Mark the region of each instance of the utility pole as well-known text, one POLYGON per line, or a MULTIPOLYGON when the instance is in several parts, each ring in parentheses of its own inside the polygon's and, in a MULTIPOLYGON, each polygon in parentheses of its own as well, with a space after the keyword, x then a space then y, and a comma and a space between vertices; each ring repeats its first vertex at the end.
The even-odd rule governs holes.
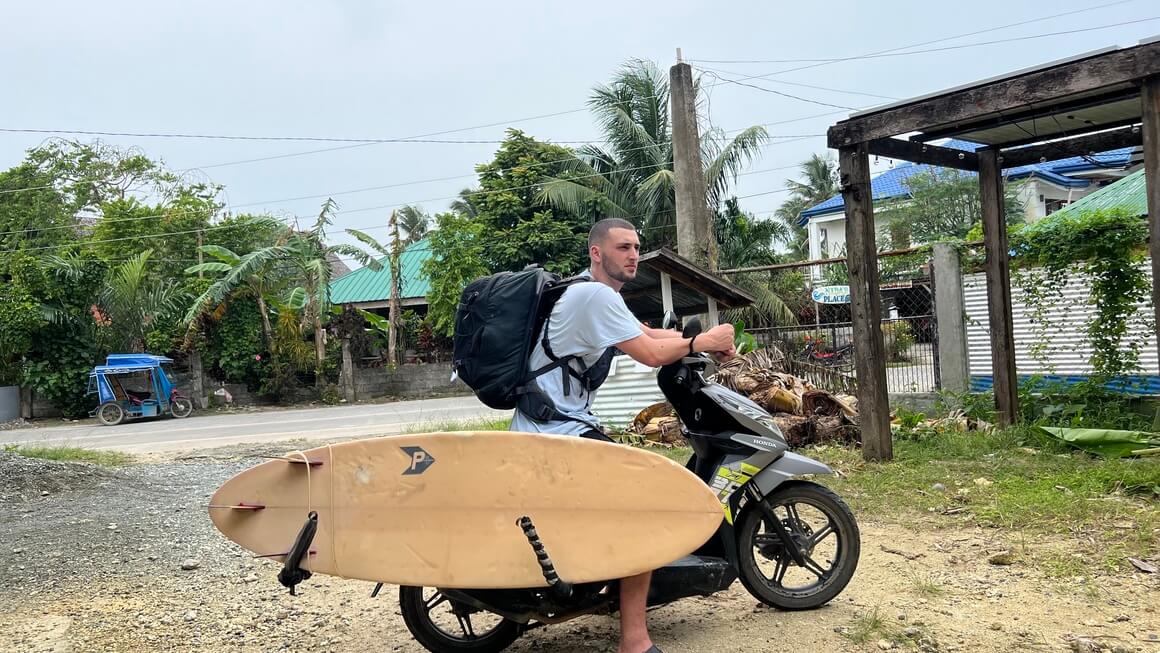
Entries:
POLYGON ((717 248, 708 206, 705 174, 702 162, 696 111, 696 99, 691 67, 681 60, 681 50, 677 48, 678 63, 670 68, 670 85, 676 209, 677 247, 680 255, 712 270, 717 269, 717 248))
POLYGON ((400 242, 397 217, 397 211, 392 211, 390 219, 390 227, 392 239, 390 261, 391 289, 389 304, 389 319, 390 327, 388 335, 388 360, 393 365, 398 364, 397 347, 398 340, 397 336, 400 319, 400 299, 399 295, 400 279, 400 266, 399 262, 400 252, 400 242))

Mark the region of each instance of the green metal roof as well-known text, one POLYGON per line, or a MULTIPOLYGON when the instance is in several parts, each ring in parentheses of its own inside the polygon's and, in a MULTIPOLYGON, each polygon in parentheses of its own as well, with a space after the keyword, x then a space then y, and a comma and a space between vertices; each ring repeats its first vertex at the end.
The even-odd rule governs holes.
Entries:
POLYGON ((1126 209, 1134 215, 1147 215, 1147 207, 1144 168, 1133 173, 1078 200, 1055 212, 1051 217, 1071 214, 1076 212, 1093 211, 1108 209, 1126 209))
MULTIPOLYGON (((389 300, 391 292, 391 277, 389 257, 383 257, 378 260, 384 266, 377 272, 365 267, 349 273, 333 281, 330 286, 331 302, 335 304, 371 302, 389 300)), ((402 284, 400 290, 400 299, 425 298, 430 288, 429 280, 422 272, 422 264, 432 256, 428 240, 424 239, 406 247, 400 255, 400 269, 402 284)))

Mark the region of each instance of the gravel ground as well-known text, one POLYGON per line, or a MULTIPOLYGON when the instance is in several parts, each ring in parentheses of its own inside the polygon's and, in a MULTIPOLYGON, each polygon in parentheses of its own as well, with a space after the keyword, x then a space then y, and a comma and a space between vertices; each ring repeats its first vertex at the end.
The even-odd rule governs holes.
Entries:
MULTIPOLYGON (((372 600, 370 583, 317 576, 299 586, 299 597, 291 597, 275 580, 278 564, 250 556, 217 533, 207 517, 206 503, 216 488, 236 472, 303 445, 287 443, 275 446, 230 447, 187 458, 150 458, 130 466, 112 469, 28 459, 0 453, 0 651, 28 652, 151 651, 422 651, 406 631, 391 587, 372 600)), ((1081 579, 1047 578, 1029 564, 992 565, 987 558, 1014 545, 999 532, 976 529, 912 529, 864 520, 862 562, 851 586, 830 605, 812 612, 784 613, 761 607, 737 585, 713 597, 689 599, 653 612, 650 620, 656 641, 667 651, 753 650, 871 651, 875 650, 970 651, 1018 650, 1160 652, 1160 581, 1156 574, 1126 573, 1100 577, 1095 585, 1081 579), (854 637, 871 626, 880 628, 862 638, 854 637)), ((615 651, 617 628, 612 617, 594 616, 536 630, 515 643, 510 651, 615 651)), ((1067 540, 1042 538, 1026 547, 1067 549, 1067 540)))

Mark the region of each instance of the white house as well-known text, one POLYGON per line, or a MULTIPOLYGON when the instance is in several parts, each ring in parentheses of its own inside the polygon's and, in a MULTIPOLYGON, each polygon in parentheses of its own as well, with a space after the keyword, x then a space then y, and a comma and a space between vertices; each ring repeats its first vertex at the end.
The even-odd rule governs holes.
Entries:
MULTIPOLYGON (((1026 180, 1020 187, 1019 196, 1025 206, 1025 219, 1030 223, 1069 204, 1128 174, 1136 148, 1123 148, 1085 157, 1075 157, 1057 161, 1003 170, 1007 181, 1026 180)), ((846 240, 845 218, 843 200, 840 193, 802 212, 798 223, 807 227, 809 240, 809 259, 814 260, 844 255, 846 240)), ((871 183, 874 202, 905 198, 910 194, 905 181, 915 175, 936 170, 935 166, 903 162, 873 178, 871 183)), ((982 146, 964 141, 951 140, 939 145, 972 152, 982 146)), ((876 206, 874 223, 880 228, 889 223, 890 215, 876 206)), ((912 238, 920 243, 919 234, 913 234, 912 238)), ((975 173, 963 172, 967 176, 975 173)))

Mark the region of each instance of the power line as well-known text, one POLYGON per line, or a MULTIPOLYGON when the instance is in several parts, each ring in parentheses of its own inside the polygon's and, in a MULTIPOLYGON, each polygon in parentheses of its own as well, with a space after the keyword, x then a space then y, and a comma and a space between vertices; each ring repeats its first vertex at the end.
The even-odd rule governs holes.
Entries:
MULTIPOLYGON (((99 224, 108 224, 139 221, 188 215, 199 211, 191 209, 181 209, 158 214, 103 220, 96 224, 87 226, 95 227, 99 224)), ((452 196, 422 200, 415 200, 397 204, 382 205, 348 210, 339 209, 338 214, 362 212, 420 204, 424 202, 458 198, 460 196, 452 196)), ((0 232, 0 236, 16 234, 35 233, 65 229, 76 229, 79 225, 57 225, 46 227, 0 232)), ((523 186, 485 191, 479 191, 469 194, 473 196, 521 190, 541 186, 542 182, 523 186)), ((738 173, 737 177, 797 168, 797 164, 753 171, 738 173)), ((253 205, 305 199, 310 199, 335 196, 341 193, 332 193, 317 196, 307 197, 289 198, 281 200, 270 200, 252 203, 253 205)), ((565 181, 573 181, 603 176, 602 172, 575 177, 565 181)), ((621 169, 617 172, 626 172, 657 167, 652 165, 647 165, 621 169)), ((240 204, 234 207, 246 207, 252 204, 240 204)), ((284 223, 289 224, 284 220, 274 218, 284 223)), ((796 139, 803 140, 813 136, 796 139)), ((797 141, 781 141, 785 143, 797 141)), ((238 225, 223 225, 227 227, 238 225)), ((295 218, 304 217, 295 215, 295 218)), ((373 229, 381 227, 370 227, 373 229)))
MULTIPOLYGON (((395 138, 391 139, 371 138, 308 137, 294 136, 265 136, 202 134, 98 131, 62 129, 6 128, 0 128, 0 132, 12 133, 59 134, 99 136, 114 136, 148 138, 215 140, 236 141, 305 141, 355 143, 364 145, 394 143, 401 144, 410 143, 433 144, 496 144, 505 142, 497 139, 479 140, 433 139, 415 138, 395 138)), ((580 144, 588 143, 592 140, 560 140, 553 143, 580 144)))
MULTIPOLYGON (((901 99, 897 97, 865 92, 848 90, 790 81, 784 80, 772 80, 768 79, 764 81, 767 81, 778 84, 794 86, 845 94, 862 96, 895 101, 901 99)), ((713 73, 719 79, 725 79, 725 81, 733 81, 720 77, 719 75, 727 75, 744 77, 743 73, 722 70, 697 66, 696 68, 704 72, 713 73)))
POLYGON ((846 109, 853 111, 858 109, 844 105, 840 105, 809 99, 775 90, 769 89, 745 82, 726 78, 721 76, 715 72, 707 71, 707 74, 711 75, 722 81, 747 87, 788 98, 824 106, 846 109))
POLYGON ((816 62, 823 65, 831 63, 856 59, 950 41, 977 35, 1055 19, 1077 14, 1099 10, 1136 1, 1137 0, 1116 0, 1116 1, 1076 10, 981 29, 940 38, 843 58, 807 59, 726 60, 692 59, 687 61, 701 63, 734 64, 785 63, 807 63, 816 62))
MULTIPOLYGON (((141 234, 117 238, 93 241, 89 241, 6 250, 0 250, 0 254, 11 254, 25 252, 57 250, 78 247, 83 248, 88 246, 135 240, 149 240, 174 236, 203 233, 244 226, 236 224, 220 224, 194 229, 162 232, 150 234, 141 234)), ((674 208, 653 213, 623 216, 624 219, 645 218, 676 213, 674 208)), ((789 192, 790 189, 779 189, 775 190, 734 197, 740 199, 782 192, 789 192)), ((358 230, 364 232, 390 228, 389 225, 379 225, 358 230)), ((637 229, 640 231, 646 231, 651 229, 672 228, 670 225, 637 229)), ((380 207, 369 207, 365 209, 357 209, 346 213, 375 209, 380 207)), ((541 242, 561 242, 566 239, 549 239, 541 242)), ((429 248, 416 248, 407 251, 424 251, 429 248)), ((776 212, 774 211, 756 212, 751 215, 776 212)))
MULTIPOLYGON (((268 200, 232 205, 230 209, 308 199, 318 199, 353 193, 374 191, 440 181, 444 181, 476 176, 473 174, 459 176, 422 180, 313 195, 268 200)), ((101 222, 105 224, 155 219, 189 214, 192 210, 175 212, 169 211, 165 213, 124 218, 114 218, 101 222)), ((575 158, 567 158, 497 169, 493 172, 507 172, 517 168, 528 168, 554 164, 572 162, 575 158)), ((78 225, 59 225, 47 227, 0 232, 0 236, 13 234, 28 233, 74 228, 78 225)), ((806 134, 808 135, 772 136, 785 139, 770 145, 786 144, 823 136, 823 134, 806 134)), ((395 208, 425 202, 457 199, 459 195, 410 201, 399 204, 381 206, 376 208, 395 208)), ((626 152, 650 148, 670 141, 623 150, 626 152)), ((3 190, 0 194, 18 192, 42 187, 27 187, 29 188, 3 190)), ((640 166, 618 170, 624 172, 645 169, 654 166, 640 166)), ((584 179, 603 176, 600 172, 573 178, 584 179)), ((500 191, 475 191, 469 196, 484 195, 500 191)), ((541 184, 530 184, 524 186, 505 190, 520 190, 537 186, 541 184)), ((799 119, 768 124, 778 124, 795 121, 799 119)), ((755 173, 739 173, 738 176, 755 173)), ((357 209, 360 211, 372 209, 357 209)))
MULTIPOLYGON (((759 75, 746 76, 734 81, 734 83, 747 80, 762 79, 782 74, 809 69, 840 62, 873 59, 885 57, 907 56, 917 54, 955 50, 1011 42, 1015 42, 1108 29, 1128 25, 1160 20, 1159 16, 1087 28, 1083 28, 1058 32, 966 44, 921 50, 914 50, 906 52, 896 52, 899 48, 870 54, 825 60, 805 66, 790 68, 759 75)), ((750 63, 760 63, 755 61, 750 63)))

